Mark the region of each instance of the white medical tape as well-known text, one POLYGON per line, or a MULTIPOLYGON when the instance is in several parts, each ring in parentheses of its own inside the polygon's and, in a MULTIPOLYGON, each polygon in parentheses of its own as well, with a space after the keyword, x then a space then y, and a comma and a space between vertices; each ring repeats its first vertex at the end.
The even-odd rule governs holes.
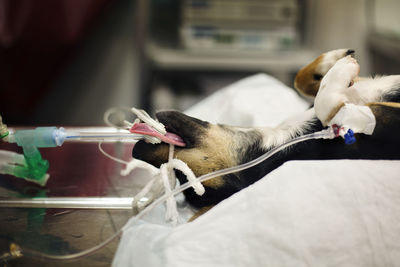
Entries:
POLYGON ((164 125, 161 123, 151 118, 149 114, 143 110, 135 109, 137 108, 132 107, 131 110, 138 118, 153 128, 160 133, 164 135, 167 133, 167 132, 164 125))
POLYGON ((372 134, 376 125, 376 119, 370 108, 367 106, 362 106, 349 103, 343 106, 336 114, 333 118, 327 125, 331 126, 335 124, 345 128, 350 128, 355 133, 363 133, 368 135, 372 134))

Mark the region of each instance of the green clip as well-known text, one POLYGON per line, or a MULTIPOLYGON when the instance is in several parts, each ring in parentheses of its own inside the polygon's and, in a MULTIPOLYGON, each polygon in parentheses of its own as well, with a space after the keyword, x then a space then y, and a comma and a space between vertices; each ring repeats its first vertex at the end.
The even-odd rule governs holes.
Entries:
POLYGON ((0 139, 7 137, 9 134, 8 130, 7 132, 2 135, 0 135, 0 139))
POLYGON ((45 185, 49 177, 46 173, 49 167, 49 162, 43 159, 37 147, 33 146, 23 146, 24 157, 27 165, 25 166, 16 166, 14 170, 14 176, 16 176, 35 183, 39 184, 43 186, 45 185))

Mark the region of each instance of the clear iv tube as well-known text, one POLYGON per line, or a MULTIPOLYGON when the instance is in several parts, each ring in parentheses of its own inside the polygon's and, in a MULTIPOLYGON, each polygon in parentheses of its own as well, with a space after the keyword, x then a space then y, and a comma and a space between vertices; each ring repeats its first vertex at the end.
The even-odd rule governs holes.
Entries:
MULTIPOLYGON (((51 260, 76 260, 92 254, 109 244, 112 241, 119 236, 126 230, 133 225, 155 207, 170 197, 170 196, 178 194, 191 187, 191 183, 187 182, 168 194, 165 194, 146 207, 138 214, 114 234, 107 239, 95 246, 86 250, 77 253, 65 255, 52 255, 25 248, 22 249, 22 255, 51 260)), ((259 157, 246 163, 232 167, 220 170, 198 177, 198 181, 202 182, 219 176, 242 171, 259 164, 280 151, 294 144, 313 139, 333 139, 335 135, 332 129, 330 128, 318 132, 306 135, 300 136, 272 149, 259 157)))
MULTIPOLYGON (((294 144, 313 139, 320 139, 322 138, 327 139, 331 139, 336 136, 329 130, 324 130, 322 131, 302 136, 289 140, 289 141, 270 150, 259 157, 246 163, 232 167, 219 170, 201 176, 197 178, 199 182, 203 182, 216 177, 229 174, 238 172, 255 166, 259 164, 272 156, 278 152, 294 144)), ((188 181, 176 189, 171 192, 171 195, 175 195, 180 193, 192 186, 188 181)), ((162 197, 160 201, 164 201, 166 198, 162 197)))
POLYGON ((104 141, 136 141, 143 138, 143 135, 136 134, 127 132, 93 132, 66 132, 65 142, 66 141, 89 141, 93 142, 104 141))
POLYGON ((4 150, 0 150, 0 165, 5 164, 18 164, 22 165, 26 164, 24 157, 24 156, 15 152, 4 150))

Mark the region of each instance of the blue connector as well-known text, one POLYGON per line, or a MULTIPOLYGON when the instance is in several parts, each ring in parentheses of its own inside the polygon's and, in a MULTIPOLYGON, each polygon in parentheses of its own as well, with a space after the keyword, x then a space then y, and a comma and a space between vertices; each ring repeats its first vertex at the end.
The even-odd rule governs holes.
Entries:
POLYGON ((350 145, 348 144, 352 144, 356 142, 356 138, 354 137, 354 133, 350 128, 344 136, 344 138, 345 144, 350 145))

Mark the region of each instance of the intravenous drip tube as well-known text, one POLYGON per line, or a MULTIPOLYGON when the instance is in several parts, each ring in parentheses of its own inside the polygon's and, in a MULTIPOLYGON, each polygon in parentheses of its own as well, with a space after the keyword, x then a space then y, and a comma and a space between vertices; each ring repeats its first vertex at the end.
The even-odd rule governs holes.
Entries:
MULTIPOLYGON (((134 225, 137 221, 145 216, 148 212, 171 196, 178 194, 191 187, 191 183, 187 182, 168 194, 165 194, 145 208, 113 235, 99 244, 91 248, 77 253, 65 255, 52 255, 26 248, 21 248, 22 255, 51 260, 75 260, 92 254, 104 247, 130 227, 134 225)), ((264 161, 280 151, 294 144, 314 139, 331 139, 335 138, 335 134, 331 128, 318 132, 297 137, 285 143, 270 150, 261 156, 249 162, 236 166, 220 170, 198 177, 198 181, 203 182, 219 176, 237 172, 253 167, 264 161)))
POLYGON ((15 152, 3 150, 0 150, 0 166, 3 162, 5 164, 10 163, 23 165, 26 164, 24 157, 24 156, 15 152))
POLYGON ((44 197, 42 198, 36 197, 34 198, 26 198, 4 199, 0 200, 0 208, 5 208, 9 207, 14 208, 51 208, 74 209, 106 209, 131 210, 132 206, 133 198, 131 197, 54 197, 48 198, 44 197))
POLYGON ((112 132, 108 133, 106 132, 100 133, 92 132, 66 132, 65 142, 66 141, 89 141, 93 142, 104 141, 127 141, 138 140, 143 138, 143 135, 136 134, 127 132, 128 133, 120 132, 112 132))
POLYGON ((93 142, 106 141, 136 141, 143 138, 143 135, 136 134, 128 132, 95 132, 73 131, 67 131, 63 128, 49 127, 37 127, 36 129, 28 130, 19 130, 14 133, 11 133, 8 137, 8 142, 12 143, 16 143, 20 146, 32 145, 39 148, 44 147, 53 147, 60 146, 66 141, 89 141, 93 142))

